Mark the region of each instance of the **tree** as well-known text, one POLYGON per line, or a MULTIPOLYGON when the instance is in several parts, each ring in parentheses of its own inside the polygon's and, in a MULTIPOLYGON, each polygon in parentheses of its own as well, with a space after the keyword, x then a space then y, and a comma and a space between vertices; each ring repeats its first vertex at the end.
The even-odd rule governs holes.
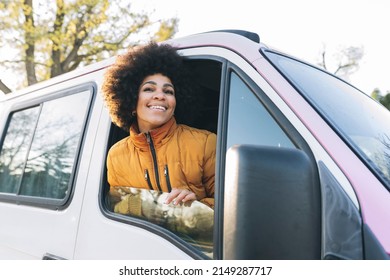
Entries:
POLYGON ((390 91, 387 92, 386 95, 383 96, 381 92, 377 87, 371 94, 371 97, 378 101, 379 102, 389 110, 390 110, 390 91))
POLYGON ((335 70, 329 69, 329 60, 325 45, 321 53, 321 58, 318 64, 320 66, 326 70, 332 72, 334 74, 347 80, 352 73, 356 72, 359 68, 359 63, 362 58, 364 54, 364 50, 363 47, 357 47, 351 46, 340 50, 333 55, 334 60, 336 64, 331 68, 335 70))
POLYGON ((389 111, 390 109, 390 92, 387 92, 387 94, 381 98, 380 103, 385 106, 389 111))
POLYGON ((0 61, 0 65, 11 67, 15 70, 25 73, 27 84, 30 85, 75 69, 81 65, 86 65, 113 55, 122 50, 146 40, 160 41, 170 38, 176 33, 177 19, 173 18, 154 22, 150 21, 150 14, 144 13, 135 13, 131 11, 131 0, 16 0, 0 0, 0 29, 3 33, 0 48, 10 47, 17 51, 17 56, 0 61))
MULTIPOLYGON (((356 72, 359 68, 359 63, 365 53, 362 47, 349 47, 343 49, 334 55, 336 63, 336 68, 333 72, 334 74, 343 78, 347 80, 352 73, 356 72)), ((379 102, 388 109, 390 110, 390 90, 383 96, 380 90, 376 87, 371 94, 371 97, 379 102)), ((329 72, 327 62, 327 53, 325 47, 324 47, 321 53, 321 61, 317 64, 329 72)))

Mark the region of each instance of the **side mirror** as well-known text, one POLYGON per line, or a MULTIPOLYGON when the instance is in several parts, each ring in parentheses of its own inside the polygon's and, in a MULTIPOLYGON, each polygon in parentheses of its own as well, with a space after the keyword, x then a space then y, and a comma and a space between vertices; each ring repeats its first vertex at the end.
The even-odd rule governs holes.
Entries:
POLYGON ((303 151, 295 149, 243 145, 230 148, 227 153, 224 200, 223 253, 224 259, 321 259, 321 203, 318 173, 316 166, 303 151))

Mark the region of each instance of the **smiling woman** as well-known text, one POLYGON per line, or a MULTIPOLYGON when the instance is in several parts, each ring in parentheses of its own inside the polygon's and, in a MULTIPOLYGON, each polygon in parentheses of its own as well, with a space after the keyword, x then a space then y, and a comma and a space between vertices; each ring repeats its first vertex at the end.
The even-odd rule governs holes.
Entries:
POLYGON ((176 122, 176 116, 183 116, 182 112, 189 112, 187 105, 191 100, 191 89, 188 85, 189 77, 185 70, 182 58, 177 54, 176 49, 170 46, 151 43, 150 44, 132 51, 118 58, 115 64, 107 71, 103 85, 103 94, 113 122, 118 126, 129 132, 129 136, 118 142, 110 149, 107 159, 107 175, 110 188, 110 194, 119 202, 122 196, 118 191, 122 186, 148 189, 160 192, 169 192, 164 203, 173 205, 197 200, 213 208, 214 204, 214 185, 215 169, 216 135, 209 131, 198 129, 176 122))
POLYGON ((170 119, 172 118, 176 105, 176 99, 174 93, 174 87, 169 78, 160 74, 154 74, 156 75, 147 76, 142 83, 140 88, 136 111, 133 111, 133 114, 137 114, 137 120, 139 131, 145 133, 153 129, 160 127, 170 119))

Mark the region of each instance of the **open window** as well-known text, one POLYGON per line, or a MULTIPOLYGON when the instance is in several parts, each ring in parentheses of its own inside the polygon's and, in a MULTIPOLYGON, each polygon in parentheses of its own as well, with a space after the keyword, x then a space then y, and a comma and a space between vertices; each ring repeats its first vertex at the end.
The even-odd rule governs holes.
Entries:
MULTIPOLYGON (((107 170, 105 170, 103 180, 105 197, 103 194, 105 204, 116 220, 145 228, 166 238, 190 254, 197 258, 213 257, 213 234, 214 210, 199 201, 195 201, 190 204, 184 204, 176 206, 163 204, 168 193, 161 193, 145 189, 133 188, 126 186, 119 188, 120 199, 108 196, 109 187, 106 176, 107 170)), ((222 68, 222 62, 204 58, 193 58, 184 60, 190 70, 194 84, 197 104, 192 104, 197 113, 189 122, 181 122, 178 116, 178 122, 197 128, 217 133, 218 119, 218 110, 220 95, 222 68)), ((112 145, 130 134, 112 124, 111 126, 107 153, 112 145)))

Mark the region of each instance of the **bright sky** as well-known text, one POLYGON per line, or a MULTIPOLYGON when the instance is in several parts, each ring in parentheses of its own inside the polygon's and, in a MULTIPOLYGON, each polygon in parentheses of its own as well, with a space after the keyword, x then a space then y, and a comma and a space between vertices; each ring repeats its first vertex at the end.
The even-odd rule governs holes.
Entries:
POLYGON ((134 0, 133 8, 154 11, 155 19, 163 18, 164 19, 176 16, 180 20, 178 25, 179 31, 175 37, 179 37, 206 31, 224 29, 243 29, 260 34, 260 40, 269 45, 307 61, 316 64, 319 60, 321 51, 325 44, 327 52, 334 54, 340 49, 352 46, 364 48, 364 55, 360 63, 360 69, 350 77, 350 82, 370 95, 374 88, 379 88, 383 94, 390 90, 390 21, 387 0, 240 0, 196 0, 192 1, 184 0, 134 0))
MULTIPOLYGON (((390 90, 390 24, 389 9, 386 4, 387 0, 234 0, 133 0, 133 9, 152 13, 154 20, 175 17, 179 18, 178 32, 175 37, 179 37, 201 32, 222 29, 243 29, 258 33, 262 42, 316 65, 320 59, 320 54, 325 45, 327 53, 334 54, 338 50, 352 46, 364 48, 364 55, 360 63, 360 69, 350 77, 350 82, 368 94, 372 92, 375 88, 379 88, 383 94, 390 90)), ((0 73, 0 78, 4 79, 5 73, 0 73)), ((329 71, 336 70, 329 67, 329 71)))

